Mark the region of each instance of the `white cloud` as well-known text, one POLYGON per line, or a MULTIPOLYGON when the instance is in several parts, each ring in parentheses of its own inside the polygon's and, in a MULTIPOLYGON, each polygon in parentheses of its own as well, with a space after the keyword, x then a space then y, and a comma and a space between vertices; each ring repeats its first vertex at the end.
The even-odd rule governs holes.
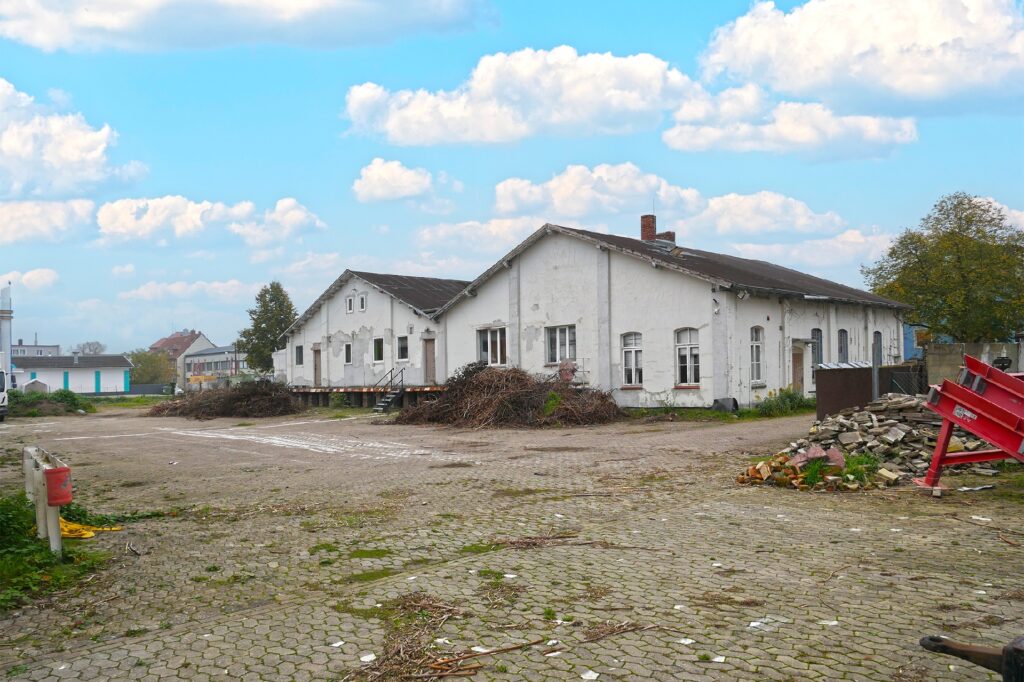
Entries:
POLYGON ((408 168, 398 161, 387 161, 378 157, 361 169, 359 178, 353 183, 352 188, 358 201, 363 202, 385 201, 423 195, 431 190, 433 182, 432 174, 424 168, 408 168))
POLYGON ((5 283, 19 284, 27 289, 34 290, 42 289, 51 286, 59 279, 59 275, 55 270, 48 268, 38 268, 23 272, 19 271, 13 271, 0 275, 0 282, 5 283))
POLYGON ((442 223, 421 228, 417 234, 418 241, 421 245, 426 246, 448 243, 458 244, 478 251, 495 253, 506 251, 545 223, 545 219, 529 216, 506 218, 495 218, 485 221, 466 221, 454 223, 442 223))
POLYGON ((73 200, 69 201, 18 201, 0 202, 0 245, 20 241, 54 240, 75 228, 89 223, 92 219, 94 204, 88 200, 73 200))
POLYGON ((811 0, 787 13, 776 8, 773 2, 758 2, 745 15, 717 30, 701 62, 706 76, 711 78, 724 73, 739 79, 767 83, 777 91, 806 95, 833 92, 850 87, 919 99, 937 98, 960 92, 989 88, 994 91, 1008 86, 1020 93, 1024 67, 1024 21, 1019 3, 1012 0, 811 0))
POLYGON ((416 254, 416 258, 404 259, 393 264, 394 271, 416 276, 439 277, 471 280, 493 264, 489 262, 463 259, 457 255, 439 255, 432 252, 421 252, 416 254))
POLYGON ((522 178, 510 178, 499 183, 495 189, 495 207, 498 212, 505 214, 529 211, 550 214, 552 219, 559 217, 577 217, 597 213, 607 214, 630 210, 637 214, 647 212, 655 199, 659 209, 673 212, 693 210, 700 206, 701 199, 698 190, 673 185, 657 175, 643 172, 633 163, 600 164, 591 168, 581 165, 571 165, 547 182, 538 184, 522 178))
POLYGON ((144 169, 141 164, 134 162, 118 167, 111 165, 108 158, 109 149, 115 144, 117 135, 108 124, 96 129, 79 113, 58 114, 36 103, 32 97, 19 91, 8 81, 0 77, 0 188, 0 194, 14 197, 27 195, 36 196, 68 193, 96 184, 113 177, 131 178, 140 175, 144 169))
POLYGON ((819 239, 811 239, 794 243, 757 244, 749 243, 737 243, 730 246, 742 257, 773 262, 798 267, 812 267, 818 269, 827 267, 866 263, 877 260, 884 254, 892 242, 894 236, 876 230, 868 232, 858 229, 848 229, 835 236, 819 239))
POLYGON ((1018 228, 1024 230, 1024 210, 1013 209, 1006 205, 999 202, 993 198, 989 197, 987 201, 991 202, 995 207, 1003 211, 1005 214, 1009 223, 1018 228))
POLYGON ((327 226, 312 212, 292 197, 279 199, 273 209, 267 210, 259 220, 231 223, 228 228, 231 232, 238 235, 252 248, 265 249, 269 246, 284 241, 296 233, 307 228, 323 229, 327 226))
POLYGON ((343 268, 341 255, 336 252, 319 253, 311 251, 307 251, 304 256, 296 260, 282 268, 282 272, 299 275, 311 272, 334 271, 340 272, 343 268))
POLYGON ((211 47, 249 43, 299 44, 328 47, 372 43, 416 32, 444 32, 470 27, 487 13, 483 0, 394 0, 387 2, 366 2, 347 0, 208 0, 200 4, 187 0, 146 0, 142 2, 125 2, 121 0, 74 0, 59 2, 40 0, 0 2, 0 35, 47 51, 60 49, 87 50, 106 48, 142 50, 176 47, 211 47))
POLYGON ((112 267, 111 272, 114 276, 129 276, 135 273, 135 268, 134 264, 129 263, 122 265, 116 265, 112 267))
POLYGON ((171 195, 155 198, 121 199, 102 205, 96 215, 101 235, 108 238, 127 239, 150 237, 157 233, 172 230, 176 236, 180 237, 201 231, 213 224, 233 220, 243 219, 253 213, 254 207, 251 202, 241 202, 233 206, 208 201, 194 202, 182 196, 171 195))
POLYGON ((468 80, 452 91, 402 90, 392 92, 373 82, 350 87, 346 99, 346 111, 356 130, 384 134, 390 142, 405 145, 428 145, 452 142, 492 143, 514 141, 537 133, 622 133, 658 124, 664 111, 677 105, 698 87, 686 75, 649 53, 620 57, 607 53, 578 54, 573 47, 562 46, 549 50, 525 49, 510 53, 499 53, 482 57, 468 80))
POLYGON ((206 297, 218 302, 229 301, 236 301, 254 295, 260 288, 259 284, 244 283, 236 279, 224 281, 200 281, 188 282, 184 281, 162 282, 150 281, 135 289, 119 293, 119 298, 127 300, 136 300, 151 301, 169 298, 183 298, 206 297))
POLYGON ((723 118, 703 123, 693 123, 696 112, 687 107, 682 107, 676 116, 677 124, 663 133, 663 140, 669 147, 681 151, 701 151, 716 149, 744 152, 757 151, 779 152, 808 151, 826 148, 833 152, 840 151, 851 155, 868 156, 875 155, 898 144, 906 144, 917 140, 916 125, 912 118, 856 115, 838 115, 822 104, 812 103, 782 102, 773 107, 768 114, 752 121, 723 118))
POLYGON ((816 213, 803 201, 774 192, 762 191, 753 194, 743 195, 732 193, 709 199, 702 211, 681 221, 681 225, 687 234, 699 234, 711 231, 720 234, 754 234, 774 232, 835 232, 844 228, 844 220, 835 212, 816 213))

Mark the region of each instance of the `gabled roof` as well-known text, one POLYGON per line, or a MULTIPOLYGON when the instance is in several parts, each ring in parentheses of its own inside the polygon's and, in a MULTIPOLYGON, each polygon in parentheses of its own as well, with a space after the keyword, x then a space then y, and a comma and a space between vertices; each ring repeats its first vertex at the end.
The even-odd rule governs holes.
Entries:
POLYGON ((195 341, 203 335, 202 332, 186 329, 179 332, 175 332, 168 336, 157 341, 148 348, 152 351, 165 351, 172 359, 176 359, 190 347, 195 341))
POLYGON ((18 369, 61 369, 84 368, 88 369, 107 368, 130 368, 134 366, 126 355, 105 354, 103 355, 79 355, 77 365, 75 361, 75 357, 70 355, 41 357, 37 356, 19 356, 15 358, 14 367, 18 369))
MULTIPOLYGON (((570 236, 710 282, 723 288, 848 303, 907 309, 905 304, 864 291, 766 262, 676 246, 666 241, 648 241, 550 224, 546 224, 470 284, 466 290, 470 291, 483 284, 511 260, 547 234, 558 233, 570 236)), ((455 305, 462 296, 451 299, 438 313, 441 313, 455 305)))
POLYGON ((466 288, 469 282, 461 280, 419 277, 345 270, 296 320, 281 336, 287 335, 294 329, 306 323, 333 295, 339 291, 350 278, 357 277, 383 293, 403 303, 424 316, 430 317, 455 296, 466 288))

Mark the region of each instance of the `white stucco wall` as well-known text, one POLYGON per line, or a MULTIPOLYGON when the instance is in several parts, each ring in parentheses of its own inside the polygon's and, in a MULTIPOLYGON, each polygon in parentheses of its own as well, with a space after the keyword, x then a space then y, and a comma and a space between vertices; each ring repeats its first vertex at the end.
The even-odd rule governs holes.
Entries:
POLYGON ((185 357, 193 353, 211 348, 215 346, 202 332, 199 335, 185 351, 175 360, 176 374, 176 381, 179 386, 184 386, 188 381, 185 369, 185 357))
POLYGON ((557 370, 545 361, 545 327, 576 324, 578 377, 591 385, 610 391, 622 406, 710 406, 716 398, 734 397, 741 406, 755 404, 772 392, 794 384, 794 347, 802 351, 796 371, 807 394, 813 393, 811 329, 822 329, 823 362, 838 361, 838 329, 845 328, 849 334, 850 360, 869 360, 872 333, 882 331, 885 363, 896 361, 902 354, 901 322, 891 309, 773 296, 756 296, 716 290, 712 284, 633 257, 597 248, 590 243, 557 233, 543 237, 477 288, 476 295, 462 300, 445 314, 448 367, 453 369, 478 359, 477 329, 507 326, 509 364, 543 375, 557 370), (675 331, 687 327, 699 330, 700 380, 698 387, 677 387, 675 331), (643 386, 641 390, 622 387, 622 334, 639 331, 643 336, 643 386), (751 384, 751 327, 764 328, 762 383, 751 384))
POLYGON ((68 371, 68 389, 76 393, 85 394, 95 394, 96 381, 95 372, 100 371, 100 393, 120 393, 125 391, 125 373, 128 368, 104 368, 32 369, 25 369, 19 373, 19 380, 26 383, 33 379, 32 374, 36 373, 34 379, 45 383, 51 392, 64 388, 64 372, 68 371))
MULTIPOLYGON (((357 387, 372 386, 393 368, 405 369, 404 382, 410 385, 424 384, 424 339, 435 338, 435 356, 440 354, 442 329, 440 324, 416 313, 412 308, 373 287, 357 277, 352 277, 303 325, 292 332, 287 341, 285 363, 288 383, 299 386, 314 386, 314 352, 319 348, 321 355, 321 387, 357 387), (398 336, 408 336, 409 360, 398 360, 397 341, 398 336), (383 362, 373 362, 373 339, 379 337, 385 342, 383 362), (347 343, 352 343, 352 363, 345 364, 344 349, 347 343), (296 364, 296 346, 303 346, 303 361, 301 365, 296 364), (349 296, 354 298, 353 312, 347 312, 346 300, 349 296), (359 310, 360 295, 366 296, 366 310, 359 310)), ((437 381, 442 382, 444 377, 438 368, 437 381)))

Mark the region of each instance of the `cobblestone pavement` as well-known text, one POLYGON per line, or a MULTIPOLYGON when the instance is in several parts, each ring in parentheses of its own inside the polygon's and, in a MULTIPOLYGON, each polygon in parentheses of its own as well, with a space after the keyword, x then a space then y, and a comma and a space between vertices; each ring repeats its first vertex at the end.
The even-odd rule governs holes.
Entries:
POLYGON ((126 530, 87 541, 112 553, 115 559, 80 588, 0 617, 0 669, 13 679, 337 680, 380 664, 392 600, 415 590, 463 609, 432 632, 438 652, 501 648, 541 640, 540 644, 480 658, 475 680, 581 680, 634 680, 995 680, 977 667, 925 653, 916 643, 923 634, 946 634, 969 641, 1002 645, 1020 632, 1022 549, 982 526, 1021 529, 1020 506, 978 493, 931 499, 910 490, 832 495, 737 487, 731 479, 753 452, 767 452, 806 431, 807 416, 740 424, 623 423, 595 428, 535 431, 467 431, 369 424, 368 420, 287 419, 245 424, 146 418, 122 415, 11 421, 0 432, 8 456, 0 470, 0 486, 7 492, 21 484, 12 456, 22 444, 39 444, 71 460, 78 501, 94 511, 165 510, 168 516, 129 524, 126 530), (535 536, 561 537, 520 549, 498 542, 535 536), (597 639, 608 622, 631 630, 597 639), (142 554, 125 553, 129 540, 142 554))

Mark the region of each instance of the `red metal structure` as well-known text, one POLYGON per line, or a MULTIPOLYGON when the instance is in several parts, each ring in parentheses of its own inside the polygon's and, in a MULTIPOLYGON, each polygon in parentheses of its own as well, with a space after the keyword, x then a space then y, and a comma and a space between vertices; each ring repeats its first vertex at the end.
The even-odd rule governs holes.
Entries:
POLYGON ((965 367, 955 383, 947 380, 940 385, 931 387, 927 407, 944 418, 929 468, 924 478, 914 479, 916 485, 932 488, 938 487, 942 468, 954 465, 1008 459, 1012 458, 1024 462, 1024 380, 1018 376, 1006 373, 970 356, 965 356, 965 367), (955 425, 994 445, 996 449, 971 452, 948 453, 948 448, 955 425))

